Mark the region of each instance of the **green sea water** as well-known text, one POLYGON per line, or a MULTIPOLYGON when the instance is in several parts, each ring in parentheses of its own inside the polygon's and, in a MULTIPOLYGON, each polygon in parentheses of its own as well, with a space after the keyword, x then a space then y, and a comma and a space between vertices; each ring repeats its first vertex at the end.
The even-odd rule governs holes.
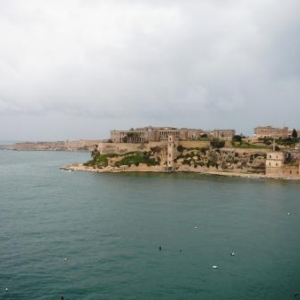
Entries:
POLYGON ((63 171, 58 167, 74 162, 83 162, 89 159, 89 153, 0 151, 0 299, 80 299, 280 299, 300 299, 300 183, 274 180, 257 180, 188 174, 97 174, 63 171))

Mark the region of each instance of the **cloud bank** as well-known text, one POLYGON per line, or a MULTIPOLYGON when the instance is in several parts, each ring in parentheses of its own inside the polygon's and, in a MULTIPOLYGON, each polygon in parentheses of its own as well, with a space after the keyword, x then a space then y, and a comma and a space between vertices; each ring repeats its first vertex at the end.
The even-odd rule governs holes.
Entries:
MULTIPOLYGON (((70 1, 5 0, 0 2, 0 124, 2 128, 8 123, 23 120, 25 138, 38 138, 42 135, 46 138, 90 137, 99 138, 109 134, 109 129, 151 125, 169 125, 179 127, 212 128, 230 128, 251 133, 253 127, 258 125, 291 126, 300 128, 298 117, 300 89, 300 62, 298 58, 300 51, 300 2, 296 0, 256 0, 148 1, 121 0, 109 1, 70 1), (66 120, 73 125, 66 129, 66 120)), ((0 129, 0 140, 12 134, 19 138, 16 131, 0 129)))

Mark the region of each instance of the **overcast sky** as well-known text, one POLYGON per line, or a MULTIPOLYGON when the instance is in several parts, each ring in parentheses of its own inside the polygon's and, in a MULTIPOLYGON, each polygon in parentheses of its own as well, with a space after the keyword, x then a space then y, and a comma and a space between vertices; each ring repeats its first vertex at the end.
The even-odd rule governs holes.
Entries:
POLYGON ((56 140, 97 139, 108 138, 111 129, 126 129, 151 125, 211 129, 235 129, 237 133, 252 134, 253 128, 259 125, 284 126, 300 129, 300 0, 83 0, 0 0, 0 140, 56 140))

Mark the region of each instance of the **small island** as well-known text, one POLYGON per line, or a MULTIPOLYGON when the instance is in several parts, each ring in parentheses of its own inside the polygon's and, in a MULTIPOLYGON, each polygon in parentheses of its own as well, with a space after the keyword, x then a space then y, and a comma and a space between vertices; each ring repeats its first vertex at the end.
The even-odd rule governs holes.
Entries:
MULTIPOLYGON (((141 140, 140 129, 138 135, 133 129, 126 133, 122 132, 123 142, 111 140, 97 144, 91 152, 91 160, 83 164, 74 164, 63 167, 64 170, 84 171, 100 173, 117 172, 188 172, 229 176, 236 176, 252 178, 278 178, 300 180, 299 151, 289 144, 285 145, 283 140, 276 140, 271 137, 266 137, 258 139, 254 141, 239 135, 234 135, 229 138, 212 138, 207 135, 194 139, 181 139, 180 135, 168 128, 164 139, 156 141, 141 140)), ((113 131, 112 137, 116 137, 116 131, 113 131)))

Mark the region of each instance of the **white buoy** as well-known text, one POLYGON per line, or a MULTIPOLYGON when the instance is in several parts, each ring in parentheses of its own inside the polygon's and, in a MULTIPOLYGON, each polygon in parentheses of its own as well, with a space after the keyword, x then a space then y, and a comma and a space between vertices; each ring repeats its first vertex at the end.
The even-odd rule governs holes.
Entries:
POLYGON ((197 229, 197 226, 195 226, 194 229, 197 229))
POLYGON ((232 256, 236 255, 235 254, 233 250, 230 254, 232 256))
POLYGON ((66 257, 65 256, 64 261, 68 261, 68 258, 66 257))
POLYGON ((6 286, 5 291, 8 291, 8 288, 6 286))
POLYGON ((215 265, 212 266, 213 269, 217 269, 219 267, 215 265))

